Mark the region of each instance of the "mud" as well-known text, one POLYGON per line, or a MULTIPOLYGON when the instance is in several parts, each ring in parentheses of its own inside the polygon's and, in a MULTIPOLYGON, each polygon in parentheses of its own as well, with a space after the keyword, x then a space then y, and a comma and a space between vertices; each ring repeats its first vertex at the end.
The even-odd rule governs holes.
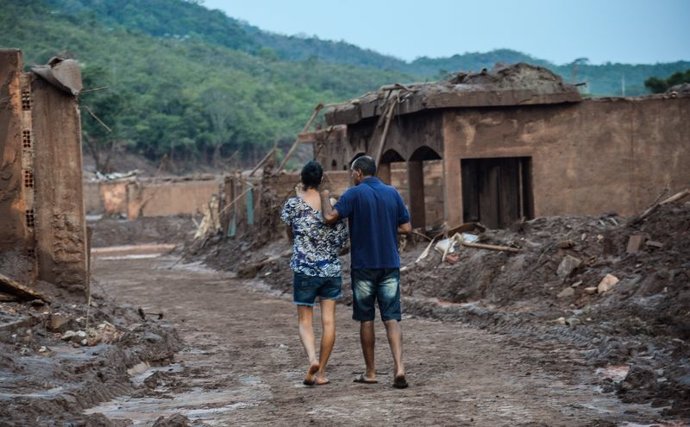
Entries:
POLYGON ((81 415, 82 410, 119 395, 132 393, 135 389, 130 380, 129 370, 138 364, 168 364, 175 352, 181 348, 179 339, 169 323, 141 317, 134 306, 118 306, 101 297, 94 296, 89 307, 84 304, 54 303, 49 306, 36 301, 28 304, 0 303, 0 374, 2 378, 0 389, 0 424, 9 426, 52 425, 110 425, 102 415, 81 415), (83 333, 72 338, 65 338, 76 332, 83 333))
MULTIPOLYGON (((582 362, 596 369, 607 369, 612 366, 625 366, 631 376, 615 380, 601 378, 597 385, 626 402, 644 403, 663 408, 664 415, 690 418, 690 347, 688 343, 690 324, 690 203, 664 206, 641 223, 612 214, 596 217, 562 217, 540 218, 517 225, 510 230, 490 230, 481 234, 482 242, 521 248, 518 254, 465 248, 452 255, 453 264, 441 261, 442 255, 434 250, 427 259, 415 262, 426 245, 422 240, 403 252, 402 292, 407 314, 451 322, 459 322, 506 335, 516 340, 533 339, 552 345, 570 345, 582 352, 582 362), (612 290, 604 293, 591 292, 608 273, 621 280, 612 290), (635 235, 643 235, 646 241, 636 253, 627 253, 628 240, 635 235), (566 274, 558 269, 567 256, 580 260, 580 265, 566 274)), ((213 267, 237 271, 238 262, 251 263, 272 257, 290 247, 285 239, 262 248, 238 247, 236 242, 219 242, 208 249, 206 260, 213 267), (241 248, 242 257, 231 256, 241 248)), ((290 293, 291 274, 284 259, 277 259, 257 270, 255 276, 284 294, 290 293)), ((346 304, 350 302, 347 266, 344 271, 346 304)), ((345 256, 343 266, 350 264, 345 256)))
POLYGON ((121 302, 137 301, 145 312, 164 312, 164 318, 174 322, 185 346, 168 366, 142 370, 133 377, 133 384, 141 384, 134 393, 112 399, 86 410, 85 415, 101 413, 114 423, 146 425, 175 419, 195 425, 343 425, 380 423, 408 425, 479 425, 483 426, 546 425, 578 426, 589 425, 614 425, 625 422, 647 425, 664 419, 659 410, 648 405, 622 403, 613 393, 602 393, 598 382, 610 374, 598 372, 584 361, 582 351, 568 344, 549 342, 527 336, 519 338, 492 333, 454 321, 442 321, 409 315, 404 318, 407 369, 411 388, 402 391, 392 388, 391 361, 381 324, 377 328, 378 385, 362 386, 351 381, 362 369, 357 326, 350 318, 350 309, 340 304, 337 310, 338 338, 328 371, 330 385, 309 388, 301 383, 307 364, 297 335, 296 314, 289 295, 269 288, 263 280, 239 280, 233 274, 206 269, 197 264, 180 264, 175 257, 161 257, 150 260, 95 260, 94 271, 108 295, 121 302))
MULTIPOLYGON (((104 247, 93 252, 92 273, 94 280, 91 305, 77 304, 61 289, 51 294, 58 304, 0 302, 0 418, 4 425, 212 425, 303 424, 331 425, 389 423, 408 425, 561 425, 565 426, 686 425, 689 418, 688 271, 690 256, 690 203, 664 206, 642 222, 631 224, 618 216, 539 218, 502 231, 489 230, 481 234, 482 242, 519 248, 516 254, 460 247, 446 262, 437 251, 416 263, 427 243, 408 241, 402 254, 405 352, 411 388, 401 391, 391 388, 391 362, 382 327, 377 327, 378 384, 369 388, 350 382, 362 369, 357 326, 350 319, 349 270, 344 270, 345 296, 337 311, 338 338, 329 369, 330 385, 311 389, 300 384, 306 363, 299 341, 291 293, 286 240, 278 236, 265 246, 245 236, 242 240, 210 239, 191 256, 183 252, 161 255, 170 245, 121 246, 174 240, 171 223, 127 224, 112 220, 95 222, 94 240, 104 247), (607 293, 589 293, 609 273, 621 280, 607 293), (642 233, 648 240, 637 253, 627 253, 628 237, 642 233), (571 271, 560 266, 566 255, 583 261, 571 271), (236 277, 251 264, 253 280, 236 277), (207 266, 187 260, 204 258, 207 266), (85 333, 70 338, 68 330, 85 333)), ((41 283, 41 291, 50 293, 51 284, 41 283)))

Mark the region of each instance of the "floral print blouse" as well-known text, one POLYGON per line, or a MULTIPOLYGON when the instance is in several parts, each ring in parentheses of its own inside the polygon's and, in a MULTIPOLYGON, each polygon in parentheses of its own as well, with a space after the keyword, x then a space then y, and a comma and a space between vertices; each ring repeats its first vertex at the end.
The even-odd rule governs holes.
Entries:
POLYGON ((344 219, 333 225, 328 225, 323 222, 321 212, 314 209, 299 197, 292 197, 286 201, 282 209, 281 218, 292 230, 294 238, 293 253, 290 265, 292 270, 309 276, 328 277, 333 277, 341 275, 341 266, 338 256, 340 251, 346 243, 348 238, 348 232, 344 219))

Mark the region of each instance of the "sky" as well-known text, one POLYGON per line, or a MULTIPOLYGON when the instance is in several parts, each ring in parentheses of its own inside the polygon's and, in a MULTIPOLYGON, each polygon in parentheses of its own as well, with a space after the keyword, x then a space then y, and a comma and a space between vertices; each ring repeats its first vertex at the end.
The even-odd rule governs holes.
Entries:
POLYGON ((245 21, 264 30, 285 35, 315 36, 324 40, 343 41, 408 61, 424 56, 434 58, 470 52, 485 52, 501 48, 513 49, 559 65, 569 63, 578 58, 587 58, 591 64, 616 63, 646 64, 690 60, 690 0, 385 0, 201 0, 206 8, 223 10, 228 16, 245 21))

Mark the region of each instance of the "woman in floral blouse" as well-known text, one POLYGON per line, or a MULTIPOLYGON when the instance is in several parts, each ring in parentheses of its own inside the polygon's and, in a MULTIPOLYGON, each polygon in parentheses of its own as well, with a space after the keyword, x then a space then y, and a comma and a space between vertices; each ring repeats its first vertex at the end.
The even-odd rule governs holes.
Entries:
POLYGON ((330 383, 324 372, 335 341, 335 303, 341 296, 341 266, 338 256, 348 239, 347 227, 343 220, 333 225, 326 225, 322 219, 320 194, 318 188, 322 180, 323 172, 321 165, 315 161, 310 161, 301 170, 301 184, 296 188, 297 196, 287 200, 281 212, 281 218, 288 226, 288 234, 293 241, 293 253, 290 266, 294 273, 293 286, 293 299, 298 311, 299 335, 309 360, 309 367, 303 382, 307 385, 322 385, 330 383), (322 333, 319 358, 316 357, 315 340, 312 323, 314 304, 318 295, 321 309, 322 333))

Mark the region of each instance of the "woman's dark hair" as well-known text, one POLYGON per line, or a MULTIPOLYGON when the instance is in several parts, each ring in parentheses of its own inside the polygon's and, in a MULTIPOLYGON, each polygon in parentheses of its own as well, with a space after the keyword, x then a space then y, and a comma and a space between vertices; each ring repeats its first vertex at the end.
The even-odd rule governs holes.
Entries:
POLYGON ((322 167, 317 161, 311 160, 302 168, 301 175, 301 181, 305 189, 310 188, 317 188, 320 184, 322 179, 323 171, 322 167))

